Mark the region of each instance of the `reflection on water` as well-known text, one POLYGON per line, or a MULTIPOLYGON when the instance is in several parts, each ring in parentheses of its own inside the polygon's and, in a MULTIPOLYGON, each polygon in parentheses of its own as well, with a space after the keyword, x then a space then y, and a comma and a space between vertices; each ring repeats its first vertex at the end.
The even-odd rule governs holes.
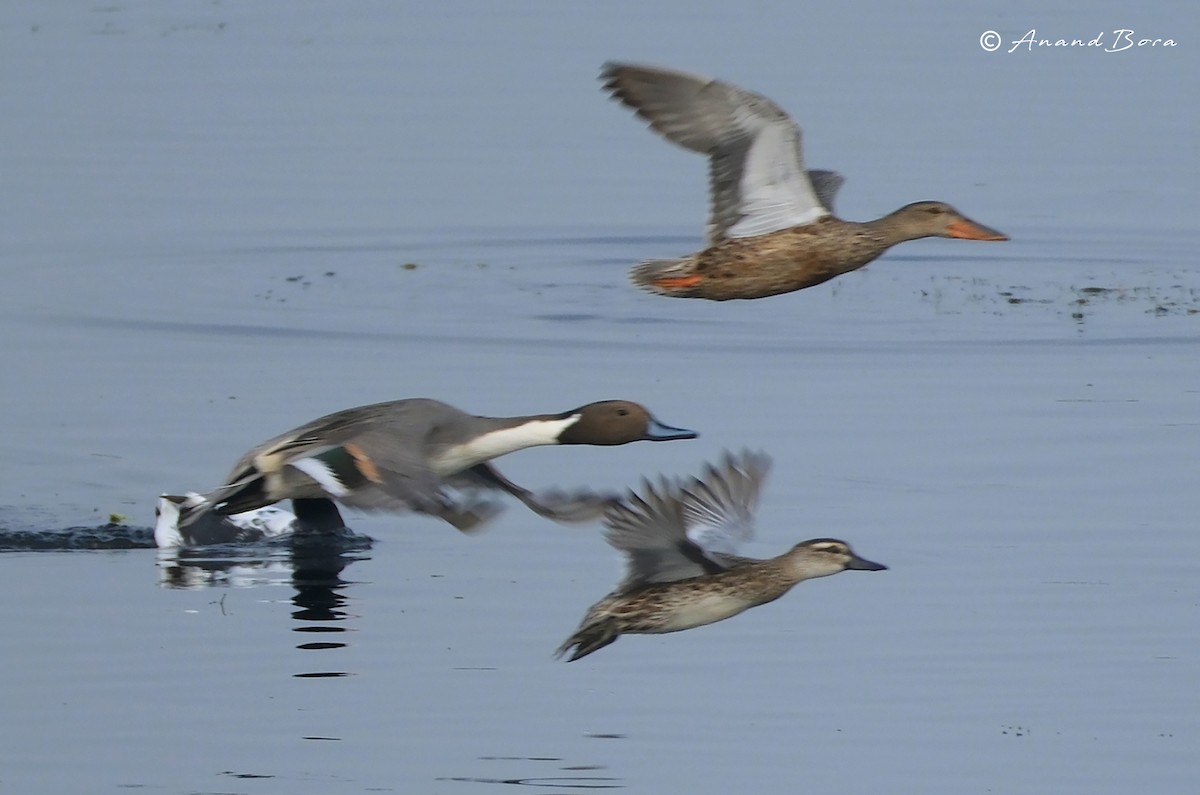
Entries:
MULTIPOLYGON (((330 633, 344 633, 349 629, 336 623, 353 617, 344 610, 346 598, 341 589, 350 584, 340 576, 343 569, 352 562, 367 557, 361 554, 352 556, 325 547, 323 554, 320 548, 307 549, 295 556, 292 583, 296 590, 292 600, 296 608, 291 615, 300 625, 292 627, 295 632, 333 637, 330 633)), ((301 650, 320 651, 345 648, 346 643, 330 640, 320 641, 313 640, 300 643, 296 647, 301 650)), ((323 678, 348 676, 347 672, 328 670, 327 666, 320 670, 293 674, 299 678, 323 678)), ((327 662, 323 656, 318 662, 327 662)))
MULTIPOLYGON (((191 589, 218 587, 247 588, 290 584, 294 589, 292 618, 299 624, 292 631, 305 634, 295 648, 305 651, 326 651, 345 648, 347 643, 331 639, 349 630, 338 623, 354 617, 344 610, 347 598, 342 591, 352 583, 342 577, 343 571, 354 562, 370 559, 371 538, 347 530, 341 535, 292 536, 285 540, 252 545, 160 550, 158 561, 161 584, 165 587, 191 589), (328 640, 308 640, 312 636, 320 636, 328 640)), ((293 673, 296 678, 331 678, 348 676, 349 672, 331 669, 324 665, 317 669, 293 673)), ((327 657, 312 662, 329 662, 327 657)))
MULTIPOLYGON (((0 17, 0 47, 11 59, 0 138, 3 363, 7 466, 0 532, 8 593, 0 762, 4 792, 443 792, 628 790, 701 794, 780 789, 802 774, 804 789, 834 795, 867 789, 857 770, 902 792, 1185 792, 1194 790, 1198 662, 1194 576, 1200 271, 1196 267, 1194 105, 1173 75, 1196 72, 1197 47, 1093 57, 1079 50, 1038 58, 979 51, 980 31, 1021 24, 1070 38, 1099 4, 1067 3, 1033 21, 1001 20, 971 4, 906 4, 865 17, 834 4, 805 5, 805 47, 795 48, 795 3, 751 8, 716 2, 669 14, 663 4, 462 4, 291 4, 9 3, 0 17), (209 482, 248 441, 328 408, 422 393, 490 411, 621 391, 686 413, 704 448, 765 443, 795 471, 764 518, 763 550, 793 517, 817 535, 840 528, 894 545, 896 578, 842 588, 837 582, 710 630, 642 641, 584 668, 552 664, 549 653, 591 589, 607 586, 615 564, 597 531, 528 530, 465 542, 414 526, 370 550, 260 546, 157 555, 150 528, 106 523, 110 509, 146 517, 161 488, 209 482), (594 78, 605 58, 635 55, 760 86, 811 118, 813 155, 853 171, 846 216, 868 218, 909 198, 943 194, 1014 235, 1004 248, 918 242, 829 287, 749 304, 701 306, 644 295, 626 283, 626 270, 642 258, 679 256, 701 242, 704 192, 694 155, 669 151, 610 105, 594 78), (973 88, 950 103, 922 88, 929 74, 949 72, 973 88), (844 79, 822 79, 827 64, 841 63, 844 79)), ((526 477, 614 487, 706 454, 651 445, 594 455, 563 449, 512 461, 526 477)))
POLYGON ((471 776, 441 777, 439 781, 516 785, 544 788, 583 790, 624 788, 625 784, 619 777, 598 775, 579 775, 585 771, 599 771, 605 769, 605 765, 589 764, 562 764, 566 761, 559 757, 550 757, 485 756, 479 757, 480 761, 499 763, 532 763, 536 765, 552 764, 562 775, 471 776))
POLYGON ((455 777, 439 778, 438 781, 447 781, 492 784, 513 784, 545 788, 598 789, 610 789, 623 787, 616 778, 592 776, 555 776, 539 778, 494 778, 472 777, 455 777))
MULTIPOLYGON (((301 623, 293 631, 317 636, 348 631, 337 623, 353 617, 343 609, 347 600, 342 590, 352 583, 342 578, 342 572, 354 562, 370 559, 371 538, 346 529, 339 534, 295 535, 259 543, 159 550, 157 562, 160 586, 192 590, 208 588, 250 588, 290 584, 294 589, 292 618, 301 623)), ((0 527, 0 550, 9 552, 138 549, 155 547, 153 528, 129 526, 114 521, 99 526, 52 529, 0 527)), ((307 651, 323 651, 344 648, 347 643, 330 640, 306 640, 295 647, 307 651)), ((296 673, 297 678, 346 677, 349 673, 325 668, 296 673)), ((224 613, 224 597, 218 604, 224 613)))
POLYGON ((372 539, 345 528, 336 534, 324 532, 312 535, 296 534, 249 544, 233 544, 186 548, 159 549, 158 562, 161 584, 165 587, 196 589, 210 587, 250 587, 293 584, 302 592, 315 583, 328 589, 344 583, 337 577, 350 562, 370 558, 363 553, 371 548, 372 539))

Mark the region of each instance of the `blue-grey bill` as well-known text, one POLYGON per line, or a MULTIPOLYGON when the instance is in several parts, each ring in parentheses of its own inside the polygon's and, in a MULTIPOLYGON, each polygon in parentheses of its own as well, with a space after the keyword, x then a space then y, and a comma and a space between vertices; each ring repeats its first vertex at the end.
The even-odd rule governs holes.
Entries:
POLYGON ((689 439, 698 438, 698 433, 694 431, 675 427, 667 425, 652 417, 651 417, 646 431, 645 440, 660 441, 689 439))

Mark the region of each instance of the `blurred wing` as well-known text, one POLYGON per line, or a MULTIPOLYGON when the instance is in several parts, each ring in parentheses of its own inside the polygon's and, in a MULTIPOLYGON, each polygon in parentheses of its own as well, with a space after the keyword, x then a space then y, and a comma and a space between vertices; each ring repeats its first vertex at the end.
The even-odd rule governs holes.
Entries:
POLYGON ((651 583, 670 582, 722 571, 725 567, 708 557, 686 534, 678 484, 662 479, 658 486, 644 481, 641 495, 632 493, 623 501, 611 507, 605 515, 606 537, 610 544, 624 554, 627 560, 627 573, 618 590, 625 591, 651 583))
POLYGON ((582 523, 601 519, 612 506, 620 502, 620 497, 615 494, 598 493, 583 489, 569 491, 553 488, 539 492, 530 494, 520 499, 524 504, 539 515, 560 523, 582 523))
POLYGON ((439 479, 428 468, 421 457, 405 447, 382 444, 382 434, 370 432, 357 436, 354 441, 339 445, 313 448, 308 454, 290 459, 285 466, 285 481, 298 492, 303 487, 306 497, 313 483, 328 497, 360 509, 402 512, 412 510, 425 513, 436 513, 446 501, 439 479))
POLYGON ((728 565, 723 557, 735 555, 738 545, 752 538, 754 531, 754 518, 763 485, 770 468, 770 458, 761 452, 744 451, 738 454, 726 453, 718 466, 707 465, 703 474, 682 486, 682 514, 687 536, 709 556, 728 565))
POLYGON ((710 245, 728 237, 752 237, 812 222, 828 214, 803 165, 800 129, 782 109, 766 97, 724 82, 673 70, 636 65, 607 63, 600 72, 606 89, 671 142, 709 156, 711 209, 707 232, 710 245))
POLYGON ((834 203, 837 192, 845 182, 845 178, 836 172, 825 170, 809 170, 808 176, 819 201, 831 214, 835 212, 834 203))
POLYGON ((729 209, 723 214, 732 220, 714 234, 710 225, 710 241, 715 242, 722 237, 735 238, 760 236, 784 229, 811 223, 830 214, 819 201, 803 164, 801 152, 801 133, 799 127, 785 117, 782 121, 761 123, 747 152, 734 151, 713 154, 713 173, 718 173, 717 161, 720 156, 731 162, 721 170, 739 174, 738 182, 723 188, 728 197, 729 209))
POLYGON ((495 515, 500 506, 485 500, 461 500, 447 493, 443 480, 428 467, 425 444, 440 422, 460 416, 461 412, 435 400, 409 399, 352 408, 323 417, 269 440, 246 453, 235 465, 226 484, 211 494, 222 514, 238 513, 283 499, 333 499, 345 505, 369 511, 413 511, 441 517, 461 530, 472 530, 495 515))
POLYGON ((455 488, 484 488, 501 490, 515 497, 540 516, 562 523, 577 523, 600 519, 608 509, 620 501, 619 496, 612 494, 600 494, 584 489, 570 491, 554 488, 535 493, 516 484, 504 476, 490 463, 480 463, 447 479, 455 488))

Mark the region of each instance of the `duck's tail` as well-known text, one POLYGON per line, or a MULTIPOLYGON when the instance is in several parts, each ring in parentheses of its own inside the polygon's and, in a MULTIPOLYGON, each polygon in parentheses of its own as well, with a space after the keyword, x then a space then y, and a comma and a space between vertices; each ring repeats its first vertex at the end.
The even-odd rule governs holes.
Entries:
POLYGON ((640 288, 658 294, 673 297, 695 297, 694 288, 700 282, 702 277, 694 272, 695 264, 690 258, 676 259, 649 260, 636 265, 630 272, 630 280, 640 288))
POLYGON ((267 494, 265 478, 260 475, 255 475, 241 481, 220 487, 207 497, 213 502, 210 508, 220 515, 231 515, 251 511, 277 502, 267 494))
POLYGON ((575 661, 616 641, 620 634, 613 619, 609 617, 591 621, 586 618, 580 628, 561 645, 555 653, 555 658, 561 658, 575 647, 566 662, 575 661))

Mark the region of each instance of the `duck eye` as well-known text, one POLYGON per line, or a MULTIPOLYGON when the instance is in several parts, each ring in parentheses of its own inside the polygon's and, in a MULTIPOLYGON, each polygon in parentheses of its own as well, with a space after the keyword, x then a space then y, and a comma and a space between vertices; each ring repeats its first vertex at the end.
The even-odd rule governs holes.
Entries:
POLYGON ((621 416, 625 416, 629 414, 629 410, 622 408, 618 410, 618 415, 621 416))

